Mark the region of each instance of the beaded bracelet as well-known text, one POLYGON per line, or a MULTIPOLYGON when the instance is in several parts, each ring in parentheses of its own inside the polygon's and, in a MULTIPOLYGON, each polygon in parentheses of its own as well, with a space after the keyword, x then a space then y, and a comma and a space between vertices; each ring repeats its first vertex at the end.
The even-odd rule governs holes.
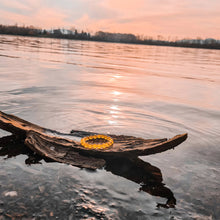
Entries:
POLYGON ((94 136, 89 136, 82 138, 80 143, 81 143, 82 146, 88 149, 104 149, 108 148, 114 144, 112 143, 114 143, 112 138, 108 136, 104 135, 92 135, 94 136), (105 140, 105 143, 101 143, 95 144, 96 143, 91 143, 93 141, 97 139, 101 139, 105 140), (87 142, 91 142, 89 143, 87 142))

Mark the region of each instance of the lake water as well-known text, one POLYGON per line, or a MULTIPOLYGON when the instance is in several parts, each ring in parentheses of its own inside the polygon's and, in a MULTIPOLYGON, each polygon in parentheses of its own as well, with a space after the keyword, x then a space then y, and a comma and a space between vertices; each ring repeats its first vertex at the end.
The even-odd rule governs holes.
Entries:
MULTIPOLYGON (((42 160, 41 164, 25 165, 27 155, 21 154, 6 160, 7 155, 0 157, 0 216, 21 216, 38 219, 193 219, 220 219, 220 147, 220 50, 213 50, 180 48, 80 41, 22 37, 0 35, 0 110, 7 113, 13 114, 44 127, 68 133, 73 129, 106 133, 130 135, 145 138, 169 138, 177 134, 188 133, 188 139, 176 148, 162 153, 143 157, 141 159, 160 169, 163 177, 163 183, 173 194, 176 199, 176 204, 175 208, 166 209, 161 207, 157 208, 157 203, 163 203, 167 200, 160 194, 156 196, 139 190, 140 185, 104 169, 93 172, 64 164, 56 163, 48 163, 42 160)), ((9 134, 0 130, 1 137, 9 134)))

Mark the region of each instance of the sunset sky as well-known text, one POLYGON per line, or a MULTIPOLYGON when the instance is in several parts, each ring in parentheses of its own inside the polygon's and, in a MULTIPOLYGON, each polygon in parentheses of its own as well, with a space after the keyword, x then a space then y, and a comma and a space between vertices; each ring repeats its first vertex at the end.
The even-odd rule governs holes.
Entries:
POLYGON ((32 25, 44 28, 69 28, 74 27, 78 29, 93 32, 100 30, 111 32, 130 33, 155 37, 158 35, 183 38, 186 37, 194 38, 199 37, 205 38, 210 37, 220 39, 220 0, 0 0, 0 23, 5 24, 32 25))

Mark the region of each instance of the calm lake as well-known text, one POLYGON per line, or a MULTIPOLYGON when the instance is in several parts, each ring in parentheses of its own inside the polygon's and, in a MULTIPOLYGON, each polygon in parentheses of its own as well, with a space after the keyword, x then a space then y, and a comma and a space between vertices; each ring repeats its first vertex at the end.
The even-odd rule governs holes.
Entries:
MULTIPOLYGON (((214 50, 137 45, 37 38, 0 35, 0 111, 13 114, 44 127, 68 133, 73 129, 105 133, 130 135, 145 138, 169 138, 182 133, 188 133, 188 139, 173 150, 140 158, 161 170, 164 185, 173 193, 176 200, 176 207, 168 209, 156 206, 160 203, 167 203, 162 193, 155 195, 139 190, 141 185, 103 169, 91 172, 87 170, 64 164, 56 163, 48 163, 42 160, 40 164, 26 165, 27 155, 22 154, 6 159, 7 155, 0 157, 0 216, 8 217, 13 216, 37 219, 169 219, 220 219, 220 147, 220 50, 214 50)), ((10 134, 0 130, 0 138, 10 134)))

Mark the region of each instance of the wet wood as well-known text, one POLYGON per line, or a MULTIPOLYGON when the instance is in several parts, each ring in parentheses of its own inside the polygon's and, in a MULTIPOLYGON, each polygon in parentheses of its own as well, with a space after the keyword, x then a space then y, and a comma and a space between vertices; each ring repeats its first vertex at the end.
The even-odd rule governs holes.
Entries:
MULTIPOLYGON (((105 159, 106 163, 104 169, 105 170, 114 174, 115 175, 125 178, 138 184, 140 184, 139 190, 143 191, 150 194, 154 196, 158 196, 167 199, 166 203, 156 205, 161 206, 165 208, 175 207, 176 201, 173 193, 170 189, 166 187, 163 181, 161 170, 157 167, 154 166, 147 162, 142 160, 139 158, 116 157, 114 158, 105 159)), ((10 136, 0 138, 0 157, 4 157, 5 159, 17 156, 21 154, 27 155, 27 159, 25 159, 25 163, 29 165, 39 163, 43 158, 47 162, 51 162, 55 161, 41 156, 35 153, 26 146, 25 147, 23 139, 18 139, 14 134, 10 136)), ((87 161, 79 166, 75 160, 70 160, 74 162, 74 166, 81 167, 86 165, 88 167, 87 161)))
POLYGON ((72 151, 80 152, 81 154, 104 158, 109 157, 134 157, 148 155, 162 152, 173 148, 185 140, 187 136, 187 134, 178 135, 168 140, 166 139, 149 139, 147 140, 139 138, 132 137, 132 138, 124 136, 120 136, 110 135, 114 140, 113 146, 107 149, 87 149, 81 146, 79 142, 70 139, 57 136, 52 136, 34 131, 29 131, 26 138, 25 143, 30 147, 31 145, 35 148, 42 151, 46 151, 47 146, 56 146, 57 152, 58 154, 60 149, 64 149, 69 152, 72 151))
POLYGON ((0 112, 0 128, 19 136, 25 137, 25 145, 38 154, 49 158, 56 161, 88 168, 93 168, 91 169, 99 168, 105 165, 105 159, 113 157, 125 157, 134 158, 140 156, 158 153, 171 149, 183 142, 187 138, 187 134, 178 135, 170 139, 162 138, 164 139, 145 139, 121 135, 108 135, 113 138, 114 142, 113 146, 107 149, 86 149, 80 145, 80 139, 84 137, 95 133, 74 130, 69 134, 65 134, 49 129, 44 128, 19 118, 18 117, 0 112))
POLYGON ((4 113, 0 111, 0 128, 11 133, 21 137, 26 137, 26 133, 31 130, 37 131, 42 133, 46 132, 46 129, 39 126, 31 123, 13 115, 4 113))
MULTIPOLYGON (((68 147, 64 144, 58 144, 56 141, 49 141, 51 139, 45 135, 31 131, 27 134, 27 138, 25 140, 25 145, 38 154, 42 156, 47 157, 55 161, 72 165, 84 168, 92 169, 103 168, 105 164, 105 160, 100 158, 96 158, 91 156, 86 156, 77 152, 74 148, 70 147, 68 147)), ((58 138, 52 137, 56 140, 58 138)))

